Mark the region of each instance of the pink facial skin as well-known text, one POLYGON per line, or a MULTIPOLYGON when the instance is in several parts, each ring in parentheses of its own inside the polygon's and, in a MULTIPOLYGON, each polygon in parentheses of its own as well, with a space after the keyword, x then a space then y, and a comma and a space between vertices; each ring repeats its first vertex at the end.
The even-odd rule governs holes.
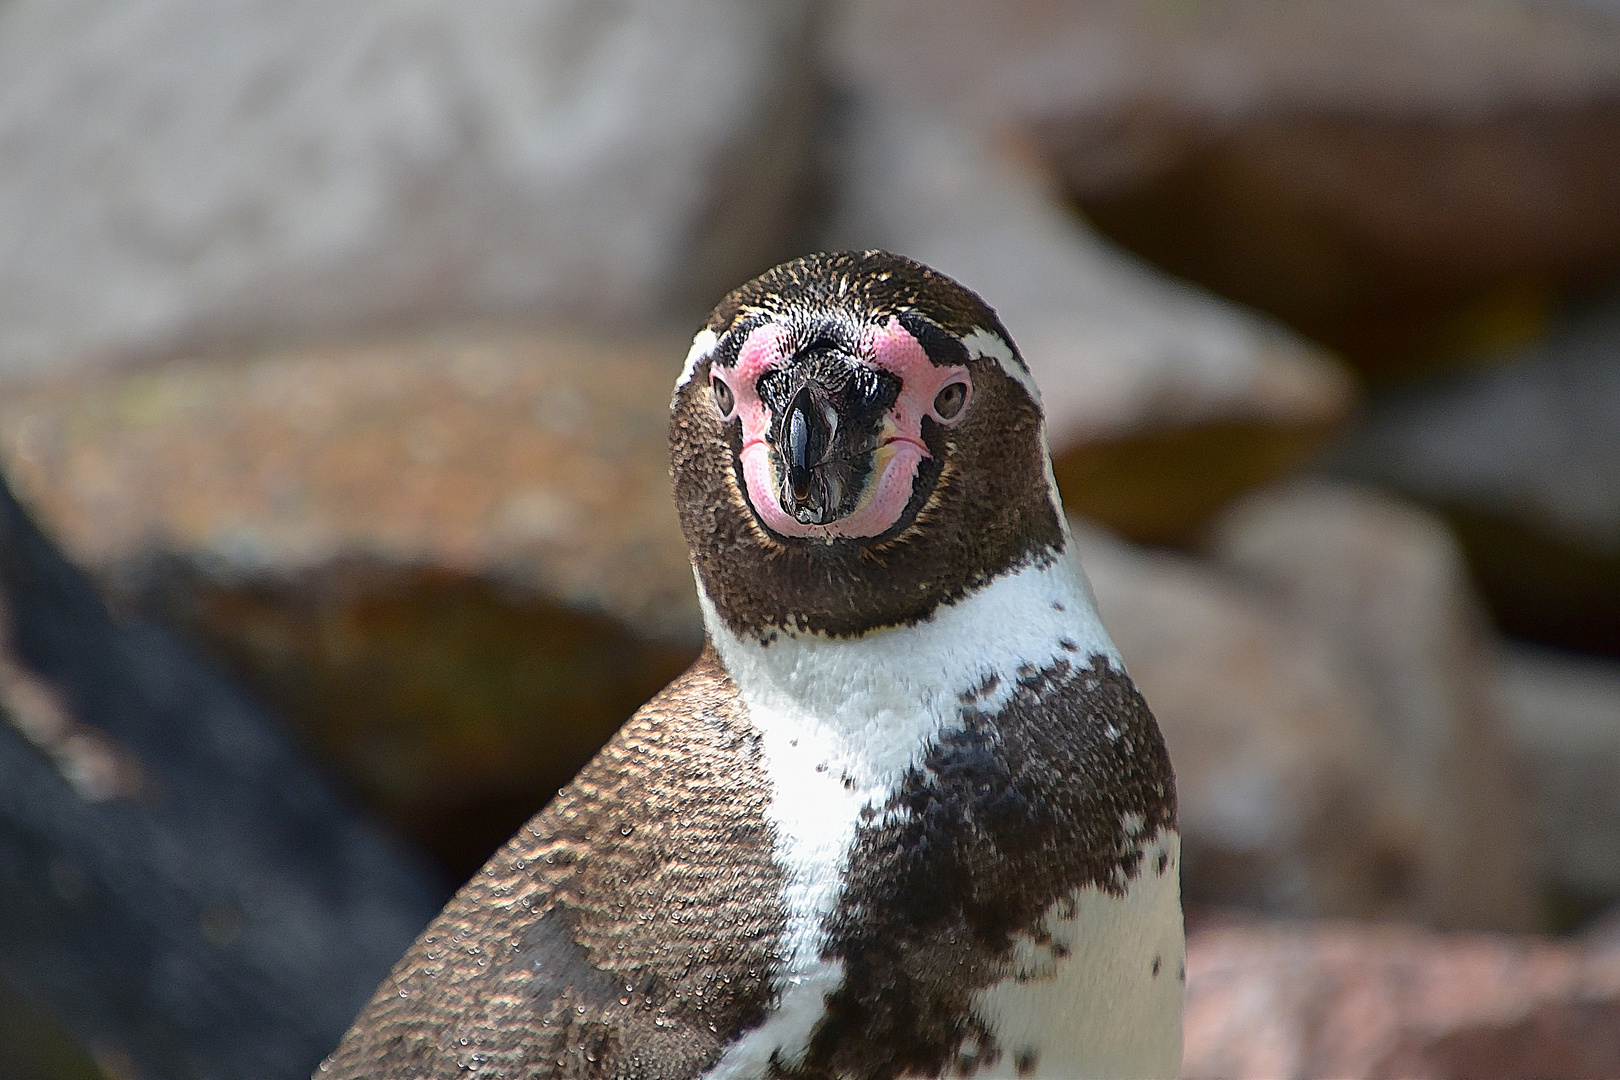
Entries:
POLYGON ((713 367, 710 376, 725 383, 734 397, 733 411, 724 419, 741 418, 743 429, 742 465, 750 499, 761 520, 772 530, 784 536, 825 538, 877 536, 894 526, 909 503, 919 463, 930 454, 920 432, 924 416, 949 427, 960 421, 971 401, 972 387, 965 366, 935 367, 916 338, 892 316, 885 326, 869 328, 859 343, 860 360, 898 376, 903 390, 885 420, 886 438, 874 453, 874 469, 880 473, 852 514, 824 525, 804 525, 781 507, 776 496, 780 488, 766 440, 770 415, 754 388, 761 373, 784 362, 789 330, 779 324, 767 324, 753 331, 741 347, 737 364, 731 369, 713 367), (936 414, 932 405, 940 390, 953 381, 962 381, 969 397, 955 417, 948 420, 936 414))

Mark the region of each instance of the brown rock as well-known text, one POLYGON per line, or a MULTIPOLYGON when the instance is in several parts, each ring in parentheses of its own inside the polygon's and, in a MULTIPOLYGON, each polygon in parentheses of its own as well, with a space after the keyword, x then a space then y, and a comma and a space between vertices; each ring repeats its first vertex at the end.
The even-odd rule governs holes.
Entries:
POLYGON ((471 869, 580 765, 631 711, 684 667, 702 640, 686 554, 669 499, 665 434, 668 394, 686 347, 683 334, 610 343, 562 333, 487 329, 438 332, 376 344, 258 355, 229 362, 180 361, 134 376, 44 383, 0 401, 0 448, 21 492, 76 558, 204 637, 298 723, 306 735, 391 817, 456 868, 471 869))
POLYGON ((1351 671, 1392 747, 1409 789, 1418 794, 1436 843, 1417 883, 1427 921, 1440 926, 1524 930, 1536 925, 1536 875, 1531 854, 1532 815, 1523 775, 1517 766, 1500 702, 1502 662, 1457 545, 1441 519, 1417 506, 1365 488, 1309 480, 1249 495, 1216 521, 1209 549, 1218 562, 1259 586, 1292 618, 1317 630, 1351 671))
POLYGON ((1189 935, 1187 965, 1184 1077, 1312 1077, 1450 1080, 1538 1077, 1578 1080, 1620 1075, 1620 949, 1607 945, 1474 934, 1436 934, 1408 927, 1305 924, 1210 926, 1189 935))
POLYGON ((1432 872, 1440 838, 1424 818, 1422 804, 1405 783, 1392 745, 1372 709, 1370 697, 1328 639, 1271 606, 1263 595, 1186 556, 1144 552, 1082 527, 1076 541, 1104 618, 1134 678, 1161 724, 1176 770, 1184 844, 1184 894, 1194 903, 1236 904, 1279 913, 1421 918, 1432 914, 1421 885, 1432 872))
POLYGON ((1272 323, 1161 275, 1102 241, 1056 199, 1036 170, 990 145, 980 131, 927 110, 900 105, 874 90, 846 109, 839 199, 828 247, 884 247, 912 255, 957 277, 986 297, 1015 336, 1041 387, 1058 480, 1068 506, 1136 539, 1183 541, 1224 501, 1290 470, 1345 423, 1354 398, 1354 386, 1336 361, 1272 323))
POLYGON ((967 0, 884 0, 858 6, 837 55, 866 78, 930 99, 949 98, 989 119, 1024 130, 1101 230, 1166 268, 1278 315, 1376 373, 1534 333, 1557 290, 1604 277, 1620 258, 1620 158, 1611 151, 1620 130, 1620 21, 1582 5, 1405 0, 1272 2, 1221 0, 1189 6, 1120 0, 1084 4, 1031 0, 987 6, 967 0))

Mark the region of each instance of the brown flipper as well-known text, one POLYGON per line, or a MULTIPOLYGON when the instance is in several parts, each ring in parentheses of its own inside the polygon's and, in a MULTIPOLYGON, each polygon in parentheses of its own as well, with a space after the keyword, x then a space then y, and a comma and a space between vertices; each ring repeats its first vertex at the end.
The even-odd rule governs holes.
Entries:
POLYGON ((784 929, 780 869, 773 861, 760 744, 727 673, 708 649, 692 668, 639 711, 567 788, 500 850, 458 894, 402 958, 317 1076, 381 1078, 490 1077, 630 1077, 663 1080, 697 1077, 718 1058, 727 1042, 763 1021, 770 994, 770 977, 784 929))

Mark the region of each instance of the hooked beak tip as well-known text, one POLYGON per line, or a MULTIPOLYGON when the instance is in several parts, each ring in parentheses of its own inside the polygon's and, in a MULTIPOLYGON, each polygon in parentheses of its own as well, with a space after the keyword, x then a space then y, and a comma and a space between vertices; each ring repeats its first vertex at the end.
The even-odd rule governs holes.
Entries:
POLYGON ((793 496, 795 500, 802 502, 809 499, 811 490, 810 474, 808 470, 794 469, 789 477, 793 496))

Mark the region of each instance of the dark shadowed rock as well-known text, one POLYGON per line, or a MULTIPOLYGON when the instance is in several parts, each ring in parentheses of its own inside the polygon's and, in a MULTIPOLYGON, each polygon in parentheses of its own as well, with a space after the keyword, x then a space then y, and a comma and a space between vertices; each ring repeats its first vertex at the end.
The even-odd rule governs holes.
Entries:
POLYGON ((50 1011, 108 1071, 120 1076, 290 1078, 307 1076, 443 897, 438 885, 418 861, 363 821, 299 753, 264 709, 173 637, 140 618, 110 615, 87 578, 61 556, 0 483, 0 978, 34 1007, 50 1011))
POLYGON ((83 1048, 79 1047, 56 1020, 0 986, 0 1080, 120 1080, 108 1075, 83 1048))
POLYGON ((1548 643, 1620 655, 1620 301, 1610 298, 1576 315, 1555 334, 1494 366, 1384 395, 1342 451, 1336 467, 1347 474, 1390 486, 1443 511, 1457 532, 1497 622, 1508 631, 1548 643))
POLYGON ((1567 926, 1599 909, 1620 903, 1620 664, 1610 659, 1517 645, 1507 652, 1504 674, 1504 708, 1513 741, 1529 770, 1542 867, 1559 908, 1553 913, 1567 926))
POLYGON ((1501 699, 1503 660, 1454 539, 1439 516, 1395 497, 1342 483, 1303 481, 1251 494, 1219 516, 1208 550, 1222 566, 1245 577, 1292 618, 1319 631, 1353 675, 1395 752, 1395 763, 1423 804, 1423 817, 1437 840, 1417 882, 1427 920, 1439 926, 1526 930, 1537 925, 1537 872, 1532 851, 1533 815, 1526 774, 1510 737, 1501 699))

